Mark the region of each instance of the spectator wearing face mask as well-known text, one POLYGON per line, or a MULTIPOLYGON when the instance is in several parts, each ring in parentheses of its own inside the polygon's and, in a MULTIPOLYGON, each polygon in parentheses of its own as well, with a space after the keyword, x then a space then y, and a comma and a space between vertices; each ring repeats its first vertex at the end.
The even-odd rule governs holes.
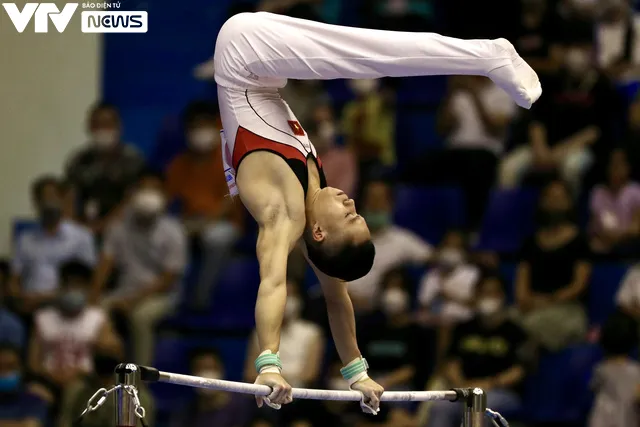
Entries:
POLYGON ((474 314, 474 300, 475 288, 480 278, 480 272, 477 267, 469 263, 467 258, 465 236, 460 231, 452 230, 445 235, 435 259, 435 266, 426 273, 422 279, 418 290, 419 310, 419 321, 424 326, 435 326, 437 330, 438 341, 436 358, 438 363, 442 360, 450 341, 452 328, 457 324, 471 319, 474 314))
POLYGON ((99 337, 113 335, 113 329, 103 308, 88 306, 88 295, 93 271, 91 267, 79 261, 71 261, 61 265, 59 273, 61 285, 54 305, 36 311, 34 318, 34 332, 30 340, 28 359, 31 373, 38 377, 53 395, 55 402, 59 403, 64 394, 72 383, 93 371, 93 348, 99 337))
POLYGON ((555 175, 557 171, 576 193, 580 190, 581 178, 595 163, 599 159, 608 157, 610 144, 602 143, 614 137, 612 125, 621 114, 621 103, 619 97, 610 81, 595 68, 592 60, 593 52, 593 44, 584 42, 568 42, 563 46, 564 64, 560 72, 544 84, 546 96, 532 108, 532 115, 528 130, 528 144, 517 147, 507 154, 501 165, 500 177, 501 187, 512 188, 520 184, 528 172, 535 172, 539 174, 555 175))
POLYGON ((575 223, 573 212, 573 203, 570 192, 566 185, 560 181, 551 181, 541 193, 537 218, 537 231, 523 246, 517 271, 515 287, 517 304, 522 316, 523 326, 534 339, 550 351, 557 351, 569 345, 577 343, 584 339, 587 327, 587 320, 583 303, 591 271, 589 244, 575 223))
POLYGON ((592 251, 605 254, 609 253, 621 256, 627 255, 637 247, 640 247, 640 184, 631 181, 631 166, 624 150, 618 149, 613 151, 609 160, 608 175, 606 182, 598 186, 592 191, 590 205, 591 217, 590 222, 591 242, 592 251))
POLYGON ((52 300, 57 295, 59 282, 58 268, 64 263, 73 259, 79 259, 90 265, 94 265, 96 261, 94 239, 90 231, 79 225, 62 217, 63 204, 60 183, 55 177, 45 176, 32 183, 32 195, 39 221, 37 228, 23 232, 18 238, 15 252, 11 267, 12 276, 9 283, 9 295, 14 301, 17 310, 29 320, 33 311, 43 304, 52 300))
POLYGON ((349 85, 356 98, 345 106, 343 111, 342 126, 347 146, 351 147, 359 161, 359 169, 360 175, 359 180, 360 190, 370 180, 377 176, 384 170, 395 165, 395 113, 389 102, 388 95, 380 90, 380 79, 367 79, 365 80, 350 80, 349 85))
POLYGON ((130 330, 135 362, 144 365, 150 365, 152 361, 154 338, 154 329, 157 323, 171 311, 176 302, 179 286, 188 258, 185 232, 178 221, 166 214, 165 207, 164 183, 162 177, 151 172, 144 172, 133 191, 125 216, 110 226, 106 233, 100 261, 94 280, 93 289, 93 301, 99 301, 107 281, 116 268, 119 274, 115 289, 104 299, 103 304, 114 314, 127 321, 130 330))
MULTIPOLYGON (((519 388, 525 376, 525 361, 522 357, 529 340, 525 332, 517 325, 508 319, 505 303, 504 286, 496 276, 488 276, 481 281, 475 294, 475 308, 477 315, 469 321, 456 326, 443 372, 449 387, 481 387, 487 394, 487 406, 503 414, 516 412, 520 406, 519 388)), ((428 425, 436 427, 455 427, 460 425, 462 415, 460 409, 448 402, 438 402, 432 407, 428 425)))
POLYGON ((181 208, 181 217, 194 246, 201 255, 201 268, 195 293, 192 297, 191 305, 196 308, 206 308, 211 300, 211 293, 224 266, 241 234, 242 216, 241 206, 228 197, 228 189, 223 172, 219 114, 215 105, 207 102, 193 102, 187 108, 184 114, 184 124, 188 146, 188 150, 174 159, 168 167, 166 183, 168 197, 178 202, 181 208))
POLYGON ((367 359, 375 370, 370 375, 387 390, 409 390, 415 377, 420 338, 419 333, 412 320, 411 311, 411 301, 409 292, 410 280, 406 273, 401 269, 395 269, 386 273, 382 280, 379 298, 379 311, 373 314, 370 320, 362 322, 362 326, 358 333, 360 347, 363 353, 367 355, 367 359))
MULTIPOLYGON (((283 367, 283 373, 292 387, 313 387, 318 381, 324 354, 325 342, 321 328, 317 325, 301 318, 303 306, 303 300, 300 290, 300 285, 289 280, 287 284, 287 298, 282 329, 281 331, 279 352, 283 367)), ((256 374, 254 362, 259 354, 257 336, 254 330, 249 342, 248 354, 245 360, 245 380, 251 382, 255 380, 256 374)))
MULTIPOLYGON (((95 348, 92 360, 94 371, 79 382, 70 393, 63 408, 59 427, 69 426, 86 408, 87 402, 100 388, 111 389, 114 384, 114 368, 121 363, 124 357, 123 344, 119 336, 113 335, 108 338, 101 337, 95 348)), ((109 396, 104 402, 100 409, 84 416, 81 423, 82 427, 114 427, 115 399, 109 396)), ((141 405, 145 410, 145 422, 151 426, 155 425, 155 410, 153 398, 145 384, 138 377, 136 384, 141 405)))
POLYGON ((128 188, 133 184, 144 167, 144 158, 133 146, 122 143, 122 126, 118 109, 113 104, 99 103, 89 109, 87 125, 90 140, 88 145, 80 150, 71 157, 66 167, 66 180, 72 188, 76 199, 76 217, 100 236, 110 221, 121 213, 128 188))
MULTIPOLYGON (((236 427, 244 427, 250 419, 252 412, 251 399, 244 395, 205 389, 195 389, 195 396, 181 408, 170 415, 169 427, 204 427, 213 426, 236 427)), ((190 356, 191 375, 213 379, 225 379, 225 367, 218 351, 212 348, 201 348, 193 351, 190 356)))
POLYGON ((334 118, 333 111, 329 104, 323 103, 314 109, 311 126, 307 129, 320 158, 323 160, 323 172, 326 178, 328 186, 342 189, 346 194, 352 197, 356 197, 356 193, 358 176, 358 163, 352 148, 337 144, 338 134, 338 128, 334 118))
POLYGON ((23 369, 20 349, 0 342, 0 425, 10 427, 45 427, 48 422, 48 407, 47 403, 35 395, 31 394, 25 387, 23 381, 23 369))
POLYGON ((406 264, 426 264, 431 258, 433 250, 430 245, 408 230, 393 225, 393 195, 390 185, 382 181, 372 181, 365 188, 362 214, 366 221, 371 233, 376 252, 374 263, 369 273, 362 278, 348 283, 348 290, 357 313, 362 314, 370 312, 375 309, 380 285, 384 274, 388 271, 406 264))

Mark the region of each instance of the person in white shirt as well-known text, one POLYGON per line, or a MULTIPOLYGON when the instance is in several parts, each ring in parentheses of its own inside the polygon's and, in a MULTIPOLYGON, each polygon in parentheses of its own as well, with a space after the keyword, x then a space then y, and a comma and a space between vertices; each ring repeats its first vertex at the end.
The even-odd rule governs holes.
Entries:
POLYGON ((633 10, 632 6, 628 0, 603 0, 601 4, 600 17, 596 25, 595 34, 597 49, 597 63, 612 79, 632 81, 640 76, 640 16, 633 10))
POLYGON ((61 285, 54 305, 36 311, 34 317, 34 332, 31 339, 28 354, 29 369, 49 387, 55 398, 61 398, 66 389, 75 381, 93 372, 93 357, 94 347, 98 340, 106 340, 115 333, 106 313, 102 308, 88 305, 88 292, 93 272, 91 267, 79 261, 69 261, 61 266, 59 273, 61 285))
POLYGON ((372 267, 368 274, 357 280, 348 282, 348 290, 354 305, 356 312, 366 313, 376 309, 374 305, 378 295, 380 284, 385 273, 404 264, 426 264, 431 258, 433 251, 431 246, 409 230, 393 225, 393 204, 392 189, 387 183, 380 181, 374 181, 369 183, 365 189, 363 204, 363 215, 370 229, 373 243, 376 251, 376 256, 372 267))

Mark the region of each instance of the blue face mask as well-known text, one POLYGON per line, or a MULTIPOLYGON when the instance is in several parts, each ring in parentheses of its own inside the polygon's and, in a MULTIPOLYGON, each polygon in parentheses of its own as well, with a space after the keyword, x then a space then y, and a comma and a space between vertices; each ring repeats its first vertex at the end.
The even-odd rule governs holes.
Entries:
POLYGON ((20 373, 16 371, 16 372, 11 373, 0 376, 0 392, 12 392, 18 389, 21 379, 20 373))

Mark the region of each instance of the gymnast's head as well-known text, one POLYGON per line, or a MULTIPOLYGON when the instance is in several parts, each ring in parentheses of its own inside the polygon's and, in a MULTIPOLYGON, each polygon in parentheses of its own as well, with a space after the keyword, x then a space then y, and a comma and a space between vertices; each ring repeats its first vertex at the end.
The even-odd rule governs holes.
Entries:
POLYGON ((305 232, 305 240, 309 257, 316 267, 329 276, 348 281, 356 280, 366 275, 372 267, 375 254, 370 232, 365 219, 357 213, 354 201, 341 190, 330 187, 326 187, 313 194, 313 202, 307 212, 307 226, 305 232))

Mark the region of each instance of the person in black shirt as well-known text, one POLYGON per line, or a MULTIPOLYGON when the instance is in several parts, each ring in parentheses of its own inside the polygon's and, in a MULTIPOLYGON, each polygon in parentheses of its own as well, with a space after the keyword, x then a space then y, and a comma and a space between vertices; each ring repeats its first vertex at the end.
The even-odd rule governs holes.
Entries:
POLYGON ((579 190, 582 177, 593 166, 597 159, 605 158, 612 145, 605 143, 613 137, 614 124, 622 115, 620 97, 609 79, 593 65, 593 44, 589 42, 569 40, 562 47, 564 63, 559 72, 544 81, 545 95, 532 109, 529 117, 528 134, 528 144, 520 146, 508 153, 501 164, 500 179, 502 187, 511 188, 517 186, 528 172, 546 175, 559 173, 571 186, 575 192, 579 190))
POLYGON ((553 181, 542 191, 537 218, 537 232, 524 244, 516 277, 516 300, 522 316, 523 326, 538 342, 549 350, 556 351, 566 346, 581 341, 586 333, 587 323, 585 312, 581 299, 585 294, 591 270, 589 248, 586 237, 581 233, 575 222, 573 212, 573 203, 567 186, 562 181, 553 181))
MULTIPOLYGON (((476 308, 477 314, 472 320, 458 325, 455 329, 443 373, 450 387, 480 387, 488 394, 487 406, 504 414, 517 411, 520 406, 520 399, 517 391, 525 375, 525 368, 521 358, 522 350, 528 343, 528 336, 518 325, 508 319, 505 304, 504 286, 497 276, 486 276, 476 290, 476 308)), ((458 405, 453 405, 449 402, 439 402, 433 406, 429 419, 429 426, 438 427, 455 427, 460 425, 462 414, 458 405)))

